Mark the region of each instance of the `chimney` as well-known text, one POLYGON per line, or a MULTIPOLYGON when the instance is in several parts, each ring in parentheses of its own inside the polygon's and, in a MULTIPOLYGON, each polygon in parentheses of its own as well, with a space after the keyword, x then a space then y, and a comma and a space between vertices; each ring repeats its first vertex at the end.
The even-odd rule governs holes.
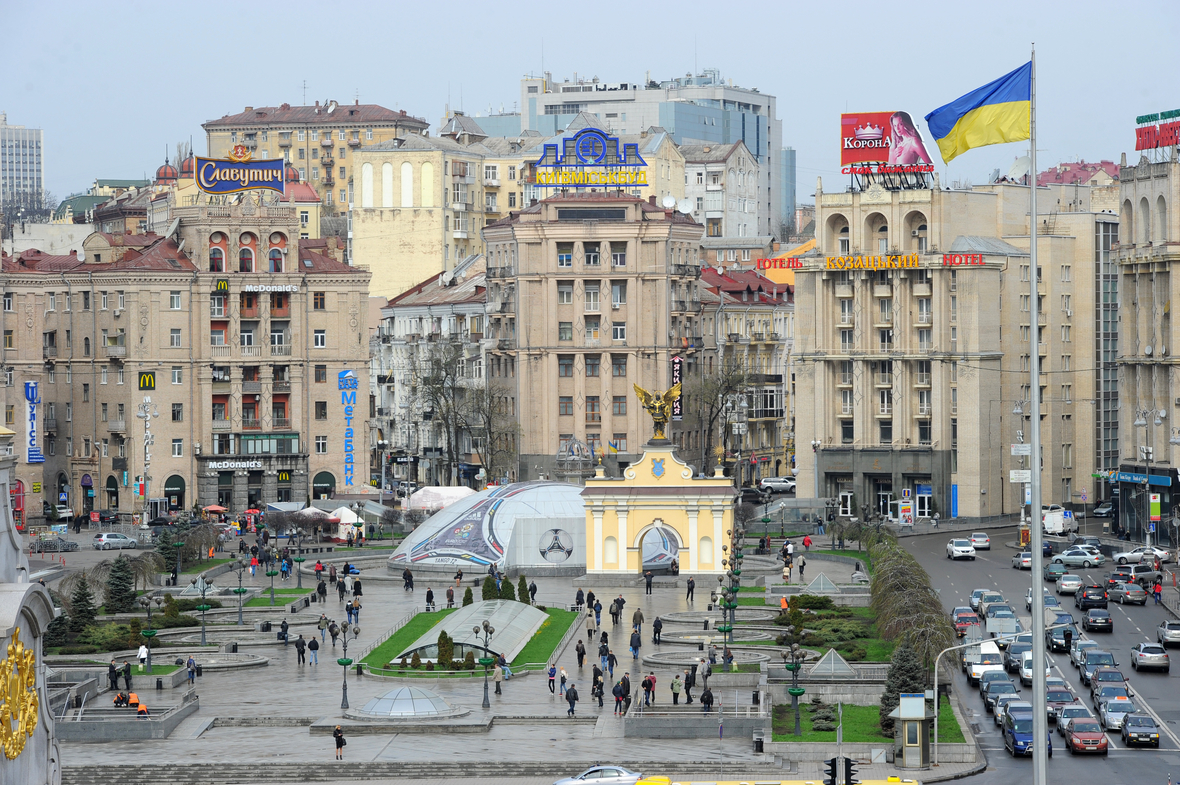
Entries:
POLYGON ((251 106, 246 106, 244 110, 245 112, 249 112, 253 110, 253 107, 251 106))
POLYGON ((656 197, 654 194, 650 194, 648 199, 649 203, 650 204, 654 206, 655 204, 656 206, 656 197))

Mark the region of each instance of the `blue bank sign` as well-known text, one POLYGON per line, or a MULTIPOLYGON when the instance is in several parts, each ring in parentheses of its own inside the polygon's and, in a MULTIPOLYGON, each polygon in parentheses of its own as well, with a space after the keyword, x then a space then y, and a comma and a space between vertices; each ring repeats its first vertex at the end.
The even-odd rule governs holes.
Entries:
POLYGON ((196 162, 196 179, 199 190, 213 194, 224 194, 256 189, 267 189, 284 193, 284 159, 252 160, 225 160, 201 158, 197 157, 196 162))
POLYGON ((535 162, 535 186, 554 188, 617 188, 649 185, 646 176, 646 163, 640 156, 637 143, 620 143, 619 139, 594 128, 585 128, 571 136, 560 139, 560 144, 544 144, 542 157, 535 162))
POLYGON ((341 398, 344 409, 344 422, 345 426, 344 439, 344 486, 354 486, 354 460, 355 462, 353 418, 357 401, 358 378, 353 370, 345 370, 338 373, 338 388, 341 393, 341 398))

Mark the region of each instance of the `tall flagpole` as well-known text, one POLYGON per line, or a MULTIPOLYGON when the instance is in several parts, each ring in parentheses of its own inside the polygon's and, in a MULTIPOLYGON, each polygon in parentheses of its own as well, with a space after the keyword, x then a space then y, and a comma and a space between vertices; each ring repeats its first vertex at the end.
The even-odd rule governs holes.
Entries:
POLYGON ((1030 355, 1030 399, 1031 463, 1030 533, 1032 600, 1032 678, 1033 732, 1032 737, 1033 785, 1047 785, 1047 747, 1048 725, 1046 709, 1046 678, 1044 667, 1046 660, 1042 550, 1043 530, 1041 470, 1040 318, 1037 242, 1038 217, 1036 203, 1037 174, 1036 155, 1036 77, 1034 44, 1031 64, 1030 117, 1031 172, 1030 191, 1030 340, 1033 345, 1030 355))

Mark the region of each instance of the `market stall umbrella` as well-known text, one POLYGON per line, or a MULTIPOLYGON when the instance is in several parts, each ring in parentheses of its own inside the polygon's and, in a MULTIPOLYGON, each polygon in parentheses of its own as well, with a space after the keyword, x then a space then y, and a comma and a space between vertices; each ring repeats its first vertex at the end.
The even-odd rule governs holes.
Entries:
POLYGON ((260 510, 252 508, 250 509, 245 510, 243 514, 249 514, 256 515, 260 514, 260 510))
POLYGON ((227 508, 217 505, 211 505, 203 508, 203 510, 207 512, 225 512, 227 508))

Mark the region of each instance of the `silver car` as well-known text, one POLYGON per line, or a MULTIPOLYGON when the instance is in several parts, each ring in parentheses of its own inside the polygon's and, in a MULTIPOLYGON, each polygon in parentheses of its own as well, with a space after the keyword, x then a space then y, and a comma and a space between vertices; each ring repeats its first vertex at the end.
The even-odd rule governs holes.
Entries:
POLYGON ((1111 558, 1119 564, 1140 563, 1146 559, 1148 563, 1152 562, 1157 556, 1163 564, 1171 559, 1171 553, 1165 549, 1152 546, 1141 546, 1130 550, 1114 554, 1111 558))
POLYGON ((1137 709, 1131 700, 1118 698, 1104 701, 1099 709, 1099 720, 1105 729, 1120 730, 1124 719, 1126 715, 1134 713, 1137 709))
POLYGON ((1180 621, 1168 620, 1164 620, 1157 628, 1157 641, 1166 648, 1172 644, 1180 644, 1180 621))
POLYGON ((1011 562, 1013 568, 1020 569, 1031 569, 1032 565, 1032 554, 1029 552, 1022 552, 1013 556, 1011 562))
POLYGON ((1068 573, 1059 577, 1057 581, 1056 590, 1057 594, 1075 594, 1083 585, 1083 581, 1079 576, 1068 573))
POLYGON ((97 550, 124 549, 135 549, 137 546, 137 541, 121 533, 109 532, 96 534, 93 541, 93 547, 97 550))
POLYGON ((1134 670, 1145 668, 1163 670, 1166 674, 1170 669, 1169 655, 1162 645, 1154 643, 1139 643, 1131 649, 1131 665, 1134 670))
POLYGON ((1052 559, 1053 563, 1062 564, 1067 566, 1088 568, 1094 566, 1100 566, 1105 563, 1105 556, 1090 546, 1074 546, 1056 555, 1052 559))
POLYGON ((634 785, 638 780, 644 778, 642 773, 631 771, 619 766, 597 766, 575 776, 557 780, 553 785, 634 785))
POLYGON ((1108 590, 1108 598, 1110 602, 1117 602, 1124 605, 1128 603, 1134 604, 1145 605, 1148 596, 1146 591, 1136 583, 1129 583, 1121 582, 1116 584, 1108 590))
POLYGON ((969 538, 973 546, 977 550, 990 550, 990 539, 989 535, 983 532, 974 532, 969 538))
POLYGON ((1098 643, 1091 640, 1079 638, 1075 638, 1071 645, 1070 654, 1071 663, 1076 667, 1080 667, 1081 663, 1082 654, 1085 650, 1098 648, 1098 643))

